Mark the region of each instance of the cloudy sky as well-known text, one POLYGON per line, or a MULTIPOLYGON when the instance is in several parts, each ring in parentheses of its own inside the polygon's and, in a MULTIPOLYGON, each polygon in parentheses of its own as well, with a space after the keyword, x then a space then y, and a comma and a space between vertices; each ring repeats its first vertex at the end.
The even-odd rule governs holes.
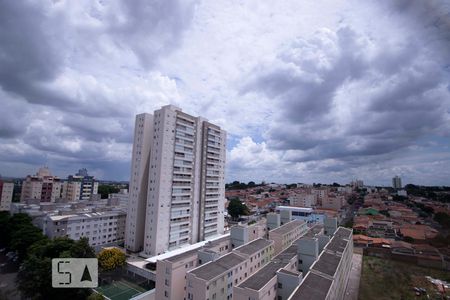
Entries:
POLYGON ((389 184, 393 175, 400 175, 406 183, 450 185, 450 2, 426 0, 366 1, 283 0, 277 1, 245 0, 207 1, 203 0, 45 1, 0 0, 0 173, 4 176, 23 176, 35 172, 39 166, 48 165, 55 174, 64 177, 84 166, 100 179, 128 180, 134 115, 143 112, 151 112, 166 104, 173 103, 188 113, 205 117, 226 129, 228 134, 227 180, 286 182, 347 182, 358 177, 370 184, 389 184))

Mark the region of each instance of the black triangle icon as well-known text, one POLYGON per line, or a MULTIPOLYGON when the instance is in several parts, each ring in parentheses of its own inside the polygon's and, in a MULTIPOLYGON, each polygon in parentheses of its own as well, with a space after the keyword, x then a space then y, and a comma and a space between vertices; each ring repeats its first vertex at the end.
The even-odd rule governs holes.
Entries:
POLYGON ((87 266, 87 264, 85 267, 80 281, 82 282, 85 281, 92 281, 91 276, 89 272, 89 270, 87 266))

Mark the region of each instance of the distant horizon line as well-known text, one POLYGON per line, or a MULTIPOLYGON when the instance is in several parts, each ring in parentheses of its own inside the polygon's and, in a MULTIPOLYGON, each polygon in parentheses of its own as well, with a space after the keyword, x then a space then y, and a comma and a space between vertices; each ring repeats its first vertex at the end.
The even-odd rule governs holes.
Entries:
MULTIPOLYGON (((336 183, 342 186, 349 186, 350 183, 343 184, 338 182, 326 183, 319 182, 309 183, 295 182, 287 183, 265 182, 265 184, 277 184, 284 185, 299 184, 312 185, 316 184, 331 186, 336 183)), ((407 185, 412 185, 426 187, 450 187, 450 185, 428 185, 411 183, 407 183, 403 185, 402 189, 407 185)), ((97 181, 101 182, 122 183, 129 184, 129 181, 125 180, 98 179, 96 178, 97 181)), ((15 180, 24 179, 29 175, 22 177, 15 177, 5 176, 1 175, 0 179, 11 180, 15 180)), ((387 185, 364 185, 364 187, 391 187, 393 186, 387 185)), ((256 187, 257 186, 262 184, 262 181, 258 183, 255 181, 251 180, 246 182, 239 181, 239 183, 243 183, 247 185, 250 182, 255 182, 256 187)), ((232 184, 233 182, 239 180, 233 180, 224 184, 232 184)), ((58 175, 54 177, 59 177, 58 175)))

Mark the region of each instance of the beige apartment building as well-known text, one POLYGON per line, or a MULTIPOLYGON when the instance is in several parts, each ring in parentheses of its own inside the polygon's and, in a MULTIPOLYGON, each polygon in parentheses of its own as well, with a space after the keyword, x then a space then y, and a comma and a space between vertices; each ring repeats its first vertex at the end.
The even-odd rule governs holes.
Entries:
POLYGON ((339 211, 346 203, 345 196, 337 195, 331 194, 333 195, 328 195, 327 197, 322 200, 322 204, 321 207, 325 209, 331 209, 337 211, 339 211))
POLYGON ((289 197, 290 204, 291 206, 302 207, 315 207, 317 204, 317 198, 318 198, 317 194, 312 194, 303 193, 299 194, 295 194, 289 197))
POLYGON ((55 200, 61 197, 61 190, 62 184, 60 179, 56 176, 52 176, 50 170, 46 167, 44 167, 39 169, 36 175, 28 175, 22 184, 21 197, 21 202, 30 199, 39 199, 43 202, 55 202, 55 200))
POLYGON ((89 176, 86 169, 81 169, 74 175, 69 175, 66 181, 63 182, 62 187, 62 198, 69 202, 75 202, 81 200, 91 200, 93 195, 97 195, 98 191, 98 182, 93 176, 89 176))
POLYGON ((307 223, 301 220, 294 220, 290 222, 269 231, 269 240, 274 241, 274 255, 278 255, 281 251, 289 246, 296 240, 301 236, 305 234, 308 230, 307 223))
POLYGON ((273 242, 265 239, 258 239, 239 247, 235 248, 232 252, 192 270, 187 273, 186 299, 192 300, 197 299, 233 299, 233 287, 238 285, 267 264, 270 260, 273 254, 273 242))
POLYGON ((278 255, 274 256, 274 241, 259 238, 234 249, 231 246, 232 236, 226 236, 207 242, 201 242, 198 247, 192 244, 185 252, 178 249, 171 252, 179 252, 175 255, 165 254, 147 259, 156 263, 156 299, 193 300, 231 299, 244 300, 277 300, 298 299, 293 297, 304 297, 299 299, 306 299, 317 292, 321 299, 333 299, 342 300, 344 294, 351 266, 351 259, 353 248, 352 231, 344 228, 337 228, 334 219, 327 220, 326 225, 318 224, 303 230, 305 222, 289 222, 279 227, 292 234, 287 237, 297 236, 297 231, 291 229, 295 224, 302 233, 289 243, 285 244, 278 255), (304 280, 308 280, 308 285, 303 288, 310 288, 310 295, 298 291, 298 287, 303 285, 304 280), (324 288, 320 283, 325 280, 331 285, 324 288), (321 298, 323 293, 328 298, 321 298), (309 278, 318 279, 312 282, 309 278))
POLYGON ((287 300, 310 300, 313 294, 315 300, 341 300, 345 299, 345 292, 352 264, 353 246, 353 241, 352 230, 347 228, 339 227, 336 231, 331 239, 312 266, 310 270, 306 275, 304 279, 287 300))
POLYGON ((281 251, 277 256, 273 257, 269 264, 268 264, 239 285, 235 287, 233 292, 235 300, 246 300, 250 299, 261 300, 268 300, 277 299, 284 300, 288 298, 293 291, 300 283, 302 279, 302 273, 298 271, 298 259, 299 247, 298 243, 300 239, 307 237, 314 237, 323 234, 323 225, 316 225, 310 228, 295 241, 286 248, 281 251))
POLYGON ((201 265, 218 258, 223 255, 229 253, 231 250, 230 236, 227 236, 210 241, 209 241, 199 248, 190 249, 180 254, 161 259, 157 259, 156 266, 156 282, 155 286, 156 290, 156 299, 185 299, 186 276, 187 272, 201 265))
POLYGON ((312 188, 311 193, 317 196, 317 203, 320 207, 321 206, 323 202, 328 196, 328 188, 316 188, 318 189, 313 189, 312 188))
POLYGON ((10 182, 6 182, 0 179, 0 211, 10 211, 10 207, 12 200, 14 187, 14 183, 10 182))
POLYGON ((265 218, 249 225, 247 224, 235 225, 230 228, 230 236, 232 248, 235 248, 243 245, 253 240, 260 238, 267 238, 267 223, 265 218))
POLYGON ((125 246, 129 251, 140 252, 144 256, 158 255, 185 245, 193 244, 224 233, 224 216, 225 190, 224 177, 226 142, 226 131, 202 118, 189 115, 173 105, 167 105, 151 114, 141 114, 136 117, 135 133, 133 146, 129 203, 125 246))

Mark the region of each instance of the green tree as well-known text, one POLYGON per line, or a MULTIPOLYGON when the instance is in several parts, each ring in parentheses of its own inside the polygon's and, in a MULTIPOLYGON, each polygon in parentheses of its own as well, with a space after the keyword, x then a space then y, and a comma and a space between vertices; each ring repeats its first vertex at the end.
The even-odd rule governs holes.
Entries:
POLYGON ((410 243, 414 243, 414 238, 413 238, 409 236, 404 236, 403 240, 406 242, 410 243))
POLYGON ((103 249, 97 256, 100 268, 105 271, 108 271, 116 269, 116 268, 124 266, 126 261, 126 257, 125 253, 120 250, 116 248, 112 248, 108 249, 103 249))
POLYGON ((120 188, 114 185, 110 185, 104 184, 98 186, 98 194, 102 195, 101 196, 101 199, 107 199, 109 194, 116 193, 120 192, 120 188))
POLYGON ((10 216, 9 212, 4 211, 0 211, 0 248, 7 247, 9 246, 10 242, 10 232, 9 228, 10 220, 10 216))
POLYGON ((11 216, 6 212, 0 212, 0 245, 18 253, 19 262, 25 258, 28 249, 33 243, 46 238, 39 229, 32 224, 32 219, 28 215, 20 213, 11 216))
POLYGON ((62 289, 52 288, 51 275, 51 262, 52 258, 68 257, 81 258, 90 258, 95 257, 95 252, 87 243, 86 238, 76 241, 66 238, 57 238, 52 240, 46 239, 35 242, 28 250, 28 256, 24 261, 18 273, 17 280, 18 287, 23 296, 33 300, 56 299, 66 299, 85 300, 90 294, 89 289, 76 289, 78 288, 62 289))
POLYGON ((437 212, 434 216, 434 220, 440 224, 445 228, 450 228, 450 215, 446 214, 448 213, 441 212, 437 212))
POLYGON ((11 233, 10 249, 17 251, 18 255, 18 260, 23 261, 27 254, 29 247, 36 242, 47 239, 42 233, 40 229, 31 225, 25 225, 16 230, 11 233))
POLYGON ((240 198, 234 198, 232 199, 231 199, 228 205, 228 213, 233 219, 237 219, 242 215, 247 215, 249 214, 249 210, 247 206, 238 199, 240 198))
POLYGON ((88 296, 86 300, 103 300, 105 299, 103 295, 95 292, 92 293, 88 296))

